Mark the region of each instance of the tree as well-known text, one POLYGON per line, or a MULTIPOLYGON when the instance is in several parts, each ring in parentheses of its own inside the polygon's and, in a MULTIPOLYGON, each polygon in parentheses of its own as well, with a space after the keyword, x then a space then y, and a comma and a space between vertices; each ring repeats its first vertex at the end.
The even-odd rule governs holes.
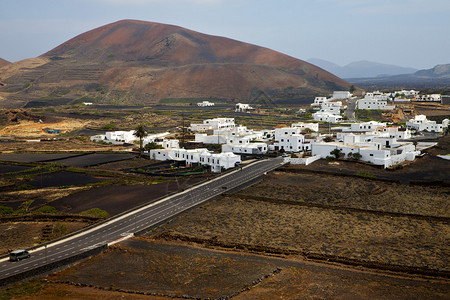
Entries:
POLYGON ((135 133, 134 131, 133 135, 139 138, 140 151, 142 152, 143 146, 143 138, 144 138, 148 135, 147 131, 144 126, 143 124, 139 124, 135 129, 135 133))
POLYGON ((333 156, 334 156, 335 159, 338 159, 344 156, 344 153, 339 149, 337 148, 333 150, 329 153, 333 156))
POLYGON ((322 140, 327 143, 333 141, 333 139, 329 136, 327 136, 322 140))
POLYGON ((350 90, 349 88, 350 93, 352 93, 356 90, 354 85, 351 85, 350 90))

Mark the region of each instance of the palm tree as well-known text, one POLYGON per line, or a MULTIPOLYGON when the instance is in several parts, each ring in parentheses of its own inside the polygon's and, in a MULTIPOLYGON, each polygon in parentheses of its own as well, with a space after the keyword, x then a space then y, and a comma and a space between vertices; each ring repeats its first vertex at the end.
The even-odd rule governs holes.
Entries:
POLYGON ((145 138, 148 134, 143 124, 139 124, 135 129, 135 133, 134 131, 133 135, 139 138, 140 151, 142 152, 143 146, 143 138, 145 138))

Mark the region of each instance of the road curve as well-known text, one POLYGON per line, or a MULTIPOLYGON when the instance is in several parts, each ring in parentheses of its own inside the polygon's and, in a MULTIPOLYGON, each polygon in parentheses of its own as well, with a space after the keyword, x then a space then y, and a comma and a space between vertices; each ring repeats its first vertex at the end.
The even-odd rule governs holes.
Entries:
POLYGON ((50 244, 46 247, 41 247, 31 251, 31 258, 16 262, 10 262, 4 259, 0 263, 0 280, 75 256, 103 245, 108 245, 129 237, 135 233, 164 221, 182 212, 211 199, 221 194, 225 191, 238 187, 255 179, 285 164, 282 158, 272 158, 255 162, 239 170, 236 170, 204 183, 137 209, 80 233, 50 244))

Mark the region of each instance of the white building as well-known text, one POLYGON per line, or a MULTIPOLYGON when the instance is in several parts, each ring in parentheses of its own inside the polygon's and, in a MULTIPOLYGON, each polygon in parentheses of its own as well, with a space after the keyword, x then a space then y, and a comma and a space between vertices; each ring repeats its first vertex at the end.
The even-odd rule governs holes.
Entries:
POLYGON ((394 95, 404 95, 408 97, 409 97, 412 96, 410 97, 417 96, 419 93, 419 91, 411 90, 402 90, 400 91, 396 91, 395 90, 394 95))
POLYGON ((317 112, 313 114, 312 115, 314 120, 319 121, 321 121, 331 123, 336 123, 344 121, 342 116, 329 113, 325 112, 317 112))
POLYGON ((275 141, 273 145, 271 145, 271 149, 276 151, 283 150, 286 152, 298 152, 307 151, 311 150, 311 144, 309 141, 305 141, 305 137, 301 133, 301 129, 296 127, 286 127, 280 128, 275 129, 275 141))
POLYGON ((370 121, 368 122, 356 123, 352 123, 350 124, 350 128, 345 128, 341 131, 346 132, 370 132, 377 131, 375 130, 379 127, 385 127, 386 125, 386 123, 382 123, 374 121, 370 121))
POLYGON ((345 158, 350 158, 349 154, 357 153, 361 156, 361 160, 372 163, 376 165, 381 165, 386 168, 402 162, 406 160, 413 161, 420 152, 416 150, 414 145, 410 142, 397 142, 396 138, 380 137, 376 137, 370 142, 368 142, 365 135, 357 135, 350 133, 344 136, 344 142, 332 142, 328 143, 320 142, 316 142, 312 143, 312 156, 318 155, 325 159, 328 156, 332 156, 331 152, 336 149, 340 150, 343 154, 345 158))
POLYGON ((291 127, 299 128, 303 130, 305 129, 309 129, 313 131, 318 132, 319 130, 319 124, 317 123, 311 123, 297 122, 299 123, 295 123, 291 124, 291 127))
POLYGON ((218 154, 210 152, 206 149, 194 149, 190 150, 182 149, 155 149, 150 151, 150 158, 152 159, 164 161, 166 160, 185 161, 187 165, 198 164, 209 166, 213 172, 219 172, 223 169, 227 169, 232 168, 237 164, 241 162, 241 158, 240 156, 230 152, 218 153, 218 154))
POLYGON ((315 97, 314 102, 310 105, 313 106, 321 106, 322 104, 323 103, 328 102, 327 97, 315 97))
MULTIPOLYGON (((134 135, 135 131, 131 130, 129 131, 116 131, 106 132, 105 134, 92 136, 89 140, 96 142, 104 142, 119 145, 126 143, 133 143, 140 140, 134 135)), ((166 135, 167 136, 171 134, 168 132, 162 132, 164 133, 151 134, 147 135, 143 140, 143 146, 149 143, 153 142, 166 148, 179 148, 179 141, 174 139, 165 139, 166 135)))
POLYGON ((222 152, 232 152, 236 154, 249 154, 256 155, 263 154, 267 153, 268 147, 266 143, 260 142, 255 143, 235 144, 226 144, 222 145, 222 152))
POLYGON ((331 100, 343 99, 344 100, 349 99, 353 96, 352 95, 349 91, 335 91, 334 90, 333 95, 331 100))
POLYGON ((387 136, 391 138, 396 138, 397 140, 401 140, 410 139, 411 137, 411 132, 410 130, 405 128, 401 128, 397 126, 394 126, 390 127, 379 127, 377 128, 377 132, 382 133, 387 133, 387 136))
POLYGON ((377 110, 392 110, 396 107, 392 105, 388 105, 388 101, 386 100, 381 100, 382 97, 376 96, 373 95, 373 93, 369 93, 365 95, 364 99, 361 99, 357 101, 357 107, 358 109, 377 110))
POLYGON ((323 102, 321 105, 320 113, 321 112, 322 112, 334 114, 338 115, 340 114, 340 110, 342 106, 342 102, 341 101, 337 101, 335 102, 323 102))
POLYGON ((252 107, 248 104, 237 103, 235 107, 235 111, 238 112, 247 112, 254 109, 253 107, 252 107))
POLYGON ((235 127, 235 123, 234 118, 217 118, 213 119, 210 119, 204 120, 202 124, 193 124, 188 128, 192 131, 204 131, 218 129, 230 128, 234 128, 235 127))
POLYGON ((417 131, 440 132, 438 133, 443 132, 443 124, 437 124, 437 122, 428 120, 425 115, 416 115, 415 118, 411 119, 406 122, 406 127, 417 131))
POLYGON ((211 102, 207 101, 205 101, 197 103, 198 106, 201 107, 207 107, 214 106, 215 104, 211 102))

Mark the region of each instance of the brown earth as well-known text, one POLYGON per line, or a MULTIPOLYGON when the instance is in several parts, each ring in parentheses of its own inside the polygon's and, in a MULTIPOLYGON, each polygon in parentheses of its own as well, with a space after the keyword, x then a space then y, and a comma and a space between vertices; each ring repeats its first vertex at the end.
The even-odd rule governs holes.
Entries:
POLYGON ((188 212, 153 232, 149 232, 150 236, 170 239, 195 240, 207 244, 212 240, 216 243, 224 246, 245 248, 274 253, 294 253, 359 262, 363 264, 379 264, 387 266, 403 266, 441 272, 450 272, 447 260, 450 254, 449 199, 448 187, 438 187, 430 188, 406 186, 353 178, 307 174, 289 174, 278 172, 267 176, 263 182, 235 195, 221 198, 188 212))
POLYGON ((57 222, 16 222, 0 223, 0 255, 7 254, 9 249, 21 249, 30 247, 48 240, 54 239, 78 230, 90 224, 89 223, 83 222, 67 222, 63 221, 57 222), (46 226, 50 228, 49 234, 43 231, 43 230, 46 226))
POLYGON ((363 269, 350 269, 337 265, 316 263, 294 256, 284 258, 270 257, 220 249, 204 249, 195 244, 147 240, 133 238, 112 247, 102 254, 86 262, 56 274, 47 277, 47 281, 41 281, 33 284, 40 287, 34 294, 34 298, 44 297, 74 299, 81 295, 91 297, 95 295, 107 298, 120 296, 133 299, 139 297, 138 293, 149 294, 148 299, 170 298, 162 296, 185 296, 217 299, 222 296, 230 296, 235 295, 235 299, 308 299, 312 298, 345 299, 444 299, 450 292, 447 280, 413 278, 396 274, 382 274, 363 269))
POLYGON ((0 67, 2 67, 10 64, 12 63, 4 59, 0 58, 0 67))
POLYGON ((96 103, 134 104, 141 103, 154 103, 165 98, 175 98, 212 97, 233 100, 237 99, 256 100, 263 95, 268 98, 295 98, 309 96, 320 93, 327 93, 336 89, 348 89, 350 84, 326 71, 306 62, 269 49, 221 37, 206 35, 176 26, 132 20, 123 20, 94 29, 73 38, 38 58, 10 64, 1 69, 2 80, 6 85, 0 88, 4 99, 1 103, 3 107, 25 106, 32 99, 52 103, 59 101, 66 103, 74 103, 86 96, 96 103), (55 95, 55 90, 65 88, 64 95, 55 95))

